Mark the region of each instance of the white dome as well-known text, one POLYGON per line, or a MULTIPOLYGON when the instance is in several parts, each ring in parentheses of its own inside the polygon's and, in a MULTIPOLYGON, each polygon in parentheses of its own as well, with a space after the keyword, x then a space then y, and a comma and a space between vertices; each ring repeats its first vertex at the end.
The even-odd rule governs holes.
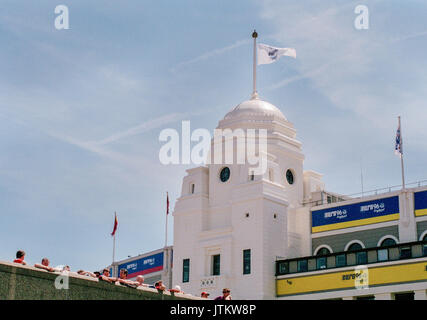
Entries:
POLYGON ((245 101, 236 106, 233 110, 229 112, 225 115, 224 120, 235 118, 259 116, 265 117, 271 116, 279 118, 285 120, 287 120, 279 108, 270 103, 256 98, 257 99, 253 99, 245 101))

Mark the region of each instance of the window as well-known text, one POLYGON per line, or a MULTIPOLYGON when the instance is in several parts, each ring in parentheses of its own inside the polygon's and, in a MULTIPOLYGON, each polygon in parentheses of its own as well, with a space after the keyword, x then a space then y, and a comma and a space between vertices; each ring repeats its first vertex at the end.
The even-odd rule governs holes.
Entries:
POLYGON ((286 179, 287 181, 291 186, 294 182, 294 176, 291 170, 289 168, 286 172, 286 179))
POLYGON ((396 293, 394 296, 396 301, 397 300, 414 300, 414 292, 410 292, 408 293, 396 293))
POLYGON ((273 170, 271 169, 269 169, 269 181, 273 182, 273 170))
POLYGON ((191 194, 194 194, 195 190, 195 184, 193 184, 195 183, 191 184, 191 194))
POLYGON ((316 255, 318 256, 322 256, 327 255, 331 253, 329 249, 324 247, 318 250, 316 255))
POLYGON ((377 251, 378 257, 378 261, 387 261, 388 259, 388 249, 386 248, 384 249, 380 249, 377 251))
POLYGON ((362 296, 356 297, 356 300, 375 300, 375 296, 374 295, 370 295, 368 296, 362 296))
POLYGON ((251 272, 251 250, 249 249, 245 249, 247 250, 243 250, 243 274, 250 274, 251 272))
POLYGON ((411 247, 401 247, 400 250, 400 259, 406 259, 411 258, 411 247))
POLYGON ((278 274, 285 274, 289 273, 289 262, 281 262, 280 264, 279 262, 279 267, 278 274))
POLYGON ((397 242, 393 239, 391 238, 387 238, 382 241, 380 246, 382 247, 386 247, 395 245, 396 243, 397 242))
POLYGON ((360 245, 362 244, 356 243, 354 243, 352 244, 348 247, 347 251, 356 251, 364 248, 360 245))
POLYGON ((346 254, 340 254, 335 256, 335 261, 336 267, 342 267, 346 266, 346 254))
POLYGON ((228 167, 224 167, 220 172, 220 180, 223 182, 227 182, 225 181, 229 180, 230 176, 230 169, 228 167))
POLYGON ((362 264, 366 264, 367 262, 367 252, 365 251, 361 251, 363 252, 357 252, 356 255, 356 262, 358 265, 362 264))
POLYGON ((250 176, 250 181, 254 181, 254 173, 251 173, 250 176))
POLYGON ((185 283, 185 282, 189 282, 190 264, 190 259, 184 259, 183 262, 183 278, 182 282, 185 283))
MULTIPOLYGON (((423 246, 423 256, 427 256, 427 243, 425 244, 423 246)), ((427 242, 427 235, 425 235, 422 240, 422 241, 426 241, 427 242)))
POLYGON ((213 255, 212 258, 212 275, 220 275, 220 256, 219 254, 217 255, 213 255))
POLYGON ((308 265, 307 260, 299 260, 298 263, 298 272, 306 272, 308 269, 308 265))
POLYGON ((323 269, 327 268, 327 261, 326 257, 320 257, 316 259, 317 267, 317 269, 323 269))
POLYGON ((323 269, 327 268, 327 258, 324 256, 330 254, 330 250, 326 248, 321 248, 317 253, 316 255, 319 256, 316 260, 316 263, 317 269, 323 269))

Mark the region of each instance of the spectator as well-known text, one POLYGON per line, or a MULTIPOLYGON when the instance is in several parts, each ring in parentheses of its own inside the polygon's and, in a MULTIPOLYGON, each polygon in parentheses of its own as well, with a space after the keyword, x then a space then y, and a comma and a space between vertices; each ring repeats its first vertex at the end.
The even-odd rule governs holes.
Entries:
POLYGON ((163 283, 162 280, 160 280, 155 283, 155 288, 161 291, 164 291, 166 288, 163 283))
POLYGON ((108 281, 106 282, 113 283, 115 282, 119 279, 111 277, 110 278, 110 274, 108 269, 103 269, 103 273, 98 277, 99 280, 108 281))
POLYGON ((144 277, 142 275, 138 275, 136 278, 136 280, 137 284, 138 282, 137 287, 142 287, 140 286, 146 287, 150 286, 144 283, 144 277))
POLYGON ((205 292, 202 292, 201 295, 202 298, 204 298, 208 299, 209 293, 205 292))
POLYGON ((78 273, 77 274, 85 276, 97 278, 98 276, 94 273, 88 271, 80 270, 76 272, 78 273))
POLYGON ((55 271, 54 268, 53 268, 49 266, 49 262, 48 258, 43 258, 41 262, 41 264, 35 264, 34 267, 46 270, 47 271, 51 272, 55 271))
POLYGON ((214 300, 231 300, 230 289, 226 288, 224 288, 223 291, 223 295, 221 296, 216 297, 214 300))
POLYGON ((178 285, 177 284, 174 288, 169 290, 170 292, 179 293, 183 293, 185 292, 181 291, 181 287, 178 285))
POLYGON ((93 272, 93 273, 98 279, 101 275, 99 271, 98 271, 93 272))
POLYGON ((26 265, 26 262, 24 260, 25 256, 25 252, 22 250, 18 250, 16 254, 16 259, 12 262, 21 264, 23 265, 26 265))
POLYGON ((118 279, 116 280, 121 284, 128 285, 133 287, 138 285, 138 283, 134 281, 128 280, 127 279, 128 273, 127 269, 121 269, 120 271, 120 275, 118 279))
POLYGON ((62 270, 63 271, 71 272, 69 271, 71 271, 69 266, 67 265, 63 267, 62 270))

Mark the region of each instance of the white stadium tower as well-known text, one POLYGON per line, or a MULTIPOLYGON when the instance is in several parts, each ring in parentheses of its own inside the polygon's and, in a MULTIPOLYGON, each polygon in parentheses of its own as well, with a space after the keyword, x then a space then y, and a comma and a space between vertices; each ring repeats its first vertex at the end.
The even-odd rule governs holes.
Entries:
MULTIPOLYGON (((409 188, 403 184, 401 188, 359 197, 349 197, 327 191, 321 174, 310 170, 304 170, 302 144, 297 140, 294 126, 277 107, 259 98, 256 89, 255 47, 257 35, 254 31, 254 89, 251 99, 238 104, 220 120, 216 130, 229 131, 220 139, 212 138, 207 164, 188 170, 182 182, 181 196, 176 201, 173 213, 174 223, 173 247, 168 247, 162 265, 156 265, 156 271, 170 287, 179 285, 183 291, 199 296, 202 291, 210 292, 211 297, 220 296, 223 288, 230 288, 233 299, 416 299, 426 300, 427 278, 427 185, 420 183, 409 188), (254 164, 249 155, 250 145, 256 150, 259 162, 254 164), (232 152, 232 161, 226 161, 223 152, 228 150, 232 152), (259 133, 258 138, 248 134, 251 130, 259 133), (221 154, 219 163, 215 156, 221 154), (239 149, 244 145, 246 152, 239 149)), ((115 264, 125 267, 127 262, 133 269, 129 274, 145 271, 129 259, 115 264)), ((272 48, 286 55, 295 57, 295 50, 288 48, 272 48)))

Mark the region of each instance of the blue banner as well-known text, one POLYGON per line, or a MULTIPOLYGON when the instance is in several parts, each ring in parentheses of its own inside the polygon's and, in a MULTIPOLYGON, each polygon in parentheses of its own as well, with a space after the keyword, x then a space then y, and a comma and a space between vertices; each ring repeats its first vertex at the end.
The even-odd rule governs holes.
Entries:
POLYGON ((395 197, 384 198, 347 205, 325 209, 312 211, 312 232, 317 232, 338 229, 387 221, 399 219, 399 201, 398 196, 393 196, 395 197))
POLYGON ((426 191, 416 192, 414 194, 414 205, 415 215, 418 216, 427 215, 427 189, 426 191))
POLYGON ((163 256, 165 255, 161 252, 156 254, 132 261, 119 265, 118 270, 119 274, 121 269, 127 269, 128 273, 128 278, 132 278, 137 276, 146 274, 158 271, 163 270, 163 256))

